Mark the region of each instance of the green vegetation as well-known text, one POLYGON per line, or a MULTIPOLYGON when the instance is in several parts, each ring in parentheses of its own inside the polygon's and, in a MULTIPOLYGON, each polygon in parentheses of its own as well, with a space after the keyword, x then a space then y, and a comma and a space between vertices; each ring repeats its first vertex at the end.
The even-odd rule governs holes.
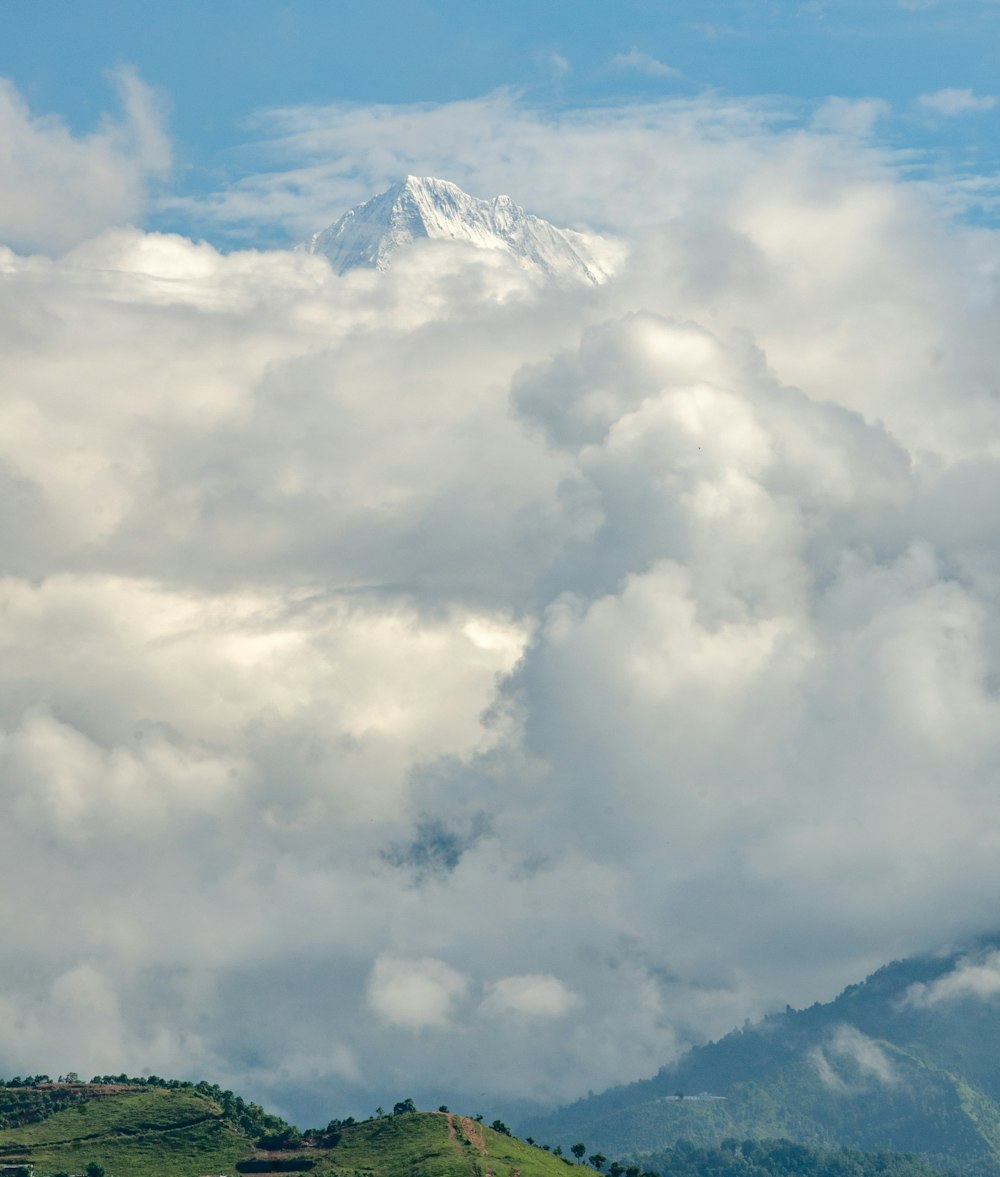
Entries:
POLYGON ((905 1154, 882 1152, 871 1154, 852 1149, 822 1150, 782 1140, 768 1141, 744 1141, 726 1140, 717 1148, 701 1148, 681 1139, 675 1146, 647 1159, 656 1171, 670 1177, 940 1177, 941 1171, 922 1158, 905 1154))
MULTIPOLYGON (((0 1130, 0 1162, 8 1166, 23 1161, 33 1163, 36 1175, 97 1172, 87 1166, 103 1167, 110 1177, 198 1177, 210 1173, 235 1172, 235 1163, 247 1152, 251 1140, 239 1126, 225 1119, 220 1105, 207 1097, 191 1091, 108 1089, 88 1085, 77 1093, 72 1105, 45 1117, 0 1130)), ((0 1107, 5 1110, 9 1091, 0 1091, 0 1107)))
POLYGON ((75 1106, 93 1099, 151 1088, 204 1097, 213 1103, 222 1117, 253 1138, 269 1131, 280 1132, 290 1127, 284 1120, 265 1111, 261 1106, 244 1100, 230 1091, 210 1083, 163 1079, 158 1076, 130 1077, 126 1074, 95 1076, 89 1083, 81 1081, 73 1072, 53 1082, 48 1075, 18 1076, 6 1081, 0 1079, 0 1129, 40 1121, 65 1108, 75 1106))
POLYGON ((315 1177, 488 1177, 565 1177, 565 1167, 558 1158, 471 1118, 452 1114, 435 1112, 399 1114, 341 1128, 339 1142, 330 1150, 316 1149, 315 1177))
POLYGON ((302 1132, 262 1109, 212 1085, 130 1079, 126 1076, 100 1076, 90 1083, 58 1082, 39 1076, 0 1087, 0 1166, 33 1165, 35 1177, 64 1177, 70 1173, 95 1177, 195 1177, 257 1173, 308 1172, 314 1177, 565 1177, 565 1160, 514 1138, 501 1120, 488 1127, 480 1120, 444 1112, 418 1113, 411 1099, 398 1102, 389 1116, 382 1109, 368 1122, 332 1119, 325 1128, 302 1132))
POLYGON ((652 1078, 597 1095, 524 1125, 535 1137, 570 1143, 583 1139, 613 1157, 647 1159, 685 1138, 699 1148, 718 1148, 724 1139, 785 1139, 827 1150, 845 1145, 871 1153, 881 1150, 921 1154, 943 1168, 990 1174, 1000 1173, 1000 1064, 995 1047, 1000 1038, 1000 1001, 967 995, 943 1001, 921 998, 961 960, 957 955, 895 962, 841 993, 834 1001, 802 1010, 786 1010, 694 1050, 652 1078))
POLYGON ((567 1177, 566 1167, 583 1177, 598 1170, 610 1177, 936 1177, 940 1172, 924 1160, 885 1152, 869 1155, 851 1149, 825 1150, 780 1141, 730 1140, 709 1148, 683 1140, 644 1159, 642 1168, 592 1152, 581 1142, 572 1147, 573 1158, 561 1155, 561 1147, 537 1146, 515 1138, 505 1124, 445 1112, 419 1113, 409 1098, 363 1122, 333 1119, 323 1128, 302 1132, 232 1094, 206 1084, 121 1082, 51 1083, 42 1076, 34 1085, 38 1099, 24 1100, 25 1083, 0 1087, 0 1116, 21 1121, 0 1131, 0 1167, 34 1166, 34 1177, 237 1177, 241 1174, 309 1173, 310 1177, 567 1177))

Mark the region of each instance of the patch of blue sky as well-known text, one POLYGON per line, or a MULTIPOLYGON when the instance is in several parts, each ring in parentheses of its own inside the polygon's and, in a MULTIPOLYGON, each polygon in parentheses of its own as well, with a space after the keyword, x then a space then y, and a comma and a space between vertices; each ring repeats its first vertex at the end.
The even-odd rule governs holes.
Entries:
POLYGON ((101 0, 85 5, 69 0, 0 0, 6 33, 0 48, 0 73, 13 81, 36 113, 57 113, 79 134, 94 126, 112 101, 105 71, 126 63, 166 96, 178 163, 176 185, 189 195, 212 191, 261 165, 255 112, 288 105, 450 103, 510 87, 524 96, 524 102, 552 112, 713 92, 735 98, 773 97, 806 122, 826 97, 881 100, 876 132, 891 146, 909 149, 911 164, 929 174, 958 176, 973 215, 991 208, 995 174, 1000 170, 1000 2, 996 0, 654 0, 515 0, 501 5, 465 0, 211 0, 174 0, 153 5, 135 0, 101 0))

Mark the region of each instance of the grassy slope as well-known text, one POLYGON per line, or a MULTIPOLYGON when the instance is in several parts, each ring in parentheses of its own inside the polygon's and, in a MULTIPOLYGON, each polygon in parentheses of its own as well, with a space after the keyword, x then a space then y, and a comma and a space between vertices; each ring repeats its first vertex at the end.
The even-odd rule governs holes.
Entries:
MULTIPOLYGON (((462 1116, 437 1113, 417 1113, 372 1120, 345 1128, 334 1148, 305 1147, 280 1153, 257 1151, 244 1133, 223 1118, 218 1104, 195 1092, 147 1088, 94 1097, 37 1122, 0 1131, 0 1164, 13 1164, 23 1159, 33 1162, 37 1177, 59 1172, 83 1173, 89 1161, 104 1165, 110 1177, 201 1177, 208 1174, 237 1175, 237 1162, 244 1159, 309 1159, 311 1177, 569 1177, 568 1168, 582 1175, 582 1168, 462 1116)), ((0 1090, 0 1111, 5 1093, 0 1090)))
POLYGON ((416 1113, 366 1122, 344 1129, 339 1145, 330 1150, 304 1150, 298 1154, 316 1158, 312 1173, 318 1177, 478 1177, 569 1177, 567 1168, 582 1172, 575 1164, 569 1167, 558 1157, 495 1131, 466 1117, 436 1113, 416 1113))
POLYGON ((33 1162, 39 1175, 62 1171, 81 1173, 92 1160, 105 1166, 112 1177, 200 1177, 204 1174, 236 1173, 235 1162, 248 1153, 249 1142, 244 1134, 222 1120, 219 1107, 210 1100, 197 1094, 153 1088, 94 1098, 34 1123, 0 1131, 0 1158, 8 1165, 23 1157, 33 1162))
POLYGON ((419 1112, 414 1115, 389 1117, 347 1127, 335 1149, 308 1152, 316 1157, 315 1174, 354 1177, 355 1173, 372 1173, 378 1177, 567 1177, 567 1166, 561 1159, 464 1117, 435 1112, 419 1112))

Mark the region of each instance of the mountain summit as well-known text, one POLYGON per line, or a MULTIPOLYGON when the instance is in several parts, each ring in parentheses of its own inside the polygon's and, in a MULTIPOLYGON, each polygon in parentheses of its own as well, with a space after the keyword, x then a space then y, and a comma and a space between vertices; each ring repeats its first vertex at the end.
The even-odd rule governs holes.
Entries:
POLYGON ((609 277, 619 259, 619 246, 600 237, 557 228, 524 210, 503 194, 486 200, 470 196, 453 183, 435 178, 407 176, 403 181, 350 210, 328 228, 315 234, 300 248, 326 256, 340 274, 355 267, 388 270, 396 253, 418 240, 427 239, 466 243, 480 248, 502 250, 526 267, 549 278, 599 284, 609 277))

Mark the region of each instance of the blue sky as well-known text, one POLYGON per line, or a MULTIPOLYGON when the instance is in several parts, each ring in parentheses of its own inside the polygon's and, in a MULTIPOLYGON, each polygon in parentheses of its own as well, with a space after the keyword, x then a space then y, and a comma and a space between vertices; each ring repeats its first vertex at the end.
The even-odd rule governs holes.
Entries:
POLYGON ((175 156, 172 191, 198 195, 235 180, 259 164, 257 113, 275 108, 337 104, 452 103, 511 87, 532 107, 556 111, 705 94, 779 98, 793 118, 805 117, 827 96, 884 101, 877 133, 884 142, 913 151, 915 167, 992 176, 1000 160, 1000 108, 993 103, 1000 56, 1000 5, 993 0, 677 0, 673 2, 581 0, 496 5, 455 0, 387 0, 371 4, 316 0, 217 0, 210 4, 189 0, 154 5, 118 0, 85 5, 62 0, 4 1, 0 73, 11 79, 36 114, 55 113, 79 134, 93 128, 113 103, 106 71, 126 64, 165 99, 175 156), (926 98, 943 91, 953 95, 935 105, 926 98))

